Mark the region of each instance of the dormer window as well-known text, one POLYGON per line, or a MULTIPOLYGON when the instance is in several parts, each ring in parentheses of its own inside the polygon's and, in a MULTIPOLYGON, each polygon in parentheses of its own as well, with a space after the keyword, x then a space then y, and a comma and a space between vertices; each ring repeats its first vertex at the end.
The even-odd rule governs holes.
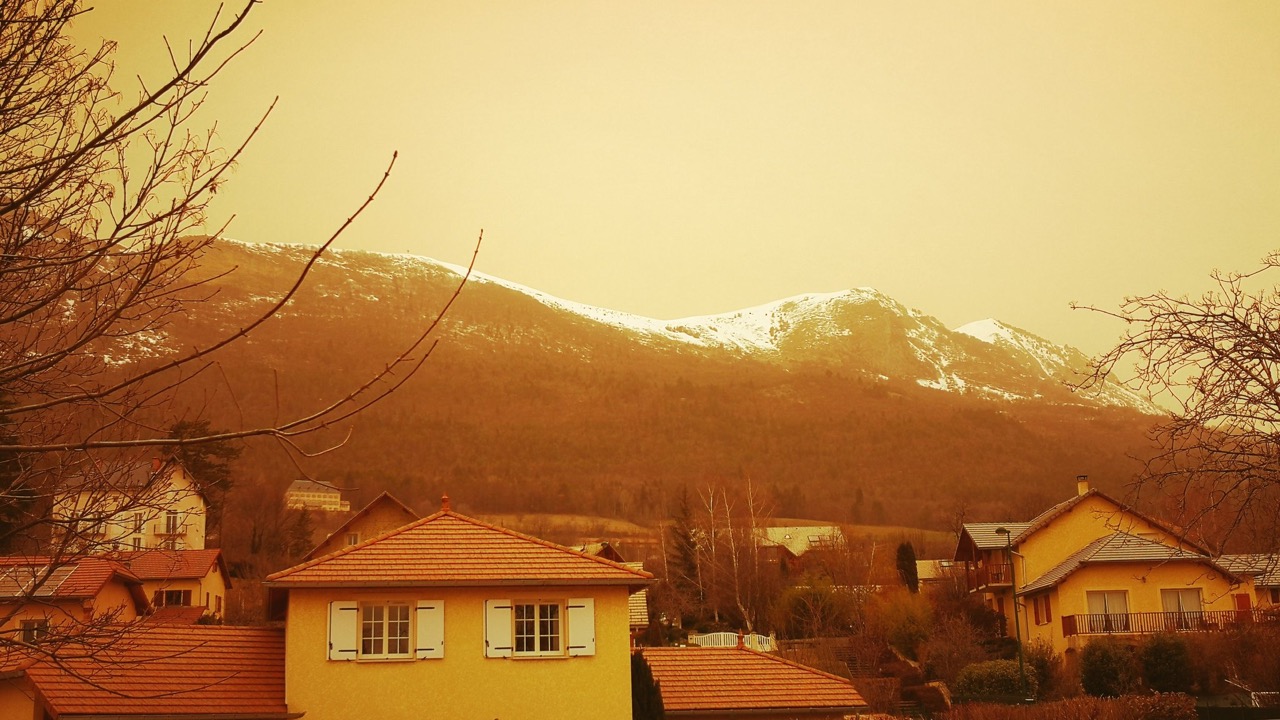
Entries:
POLYGON ((345 544, 347 547, 356 545, 360 543, 360 534, 357 532, 348 532, 345 537, 345 544))

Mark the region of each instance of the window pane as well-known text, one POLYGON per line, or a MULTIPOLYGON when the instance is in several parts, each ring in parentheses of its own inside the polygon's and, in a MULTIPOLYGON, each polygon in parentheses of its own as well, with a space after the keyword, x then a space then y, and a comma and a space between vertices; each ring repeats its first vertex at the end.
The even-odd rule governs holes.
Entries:
POLYGON ((388 654, 407 654, 409 650, 409 609, 407 605, 393 605, 388 608, 387 649, 388 654))
POLYGON ((514 606, 515 618, 515 653, 536 651, 535 638, 535 606, 530 604, 518 604, 514 606))
POLYGON ((383 627, 384 617, 384 607, 379 605, 372 605, 362 607, 361 648, 361 653, 367 655, 383 655, 384 642, 383 627))
POLYGON ((560 648, 560 608, 558 604, 545 604, 540 606, 541 616, 539 624, 539 651, 544 652, 558 652, 560 648))

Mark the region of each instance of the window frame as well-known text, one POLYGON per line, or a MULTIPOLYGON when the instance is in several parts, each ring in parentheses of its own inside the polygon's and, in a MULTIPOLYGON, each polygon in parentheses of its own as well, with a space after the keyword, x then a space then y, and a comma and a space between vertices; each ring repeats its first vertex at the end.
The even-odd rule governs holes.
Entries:
POLYGON ((409 660, 414 658, 414 643, 415 639, 414 622, 414 606, 410 601, 400 600, 388 600, 384 601, 360 601, 358 605, 356 643, 356 660, 409 660), (381 610, 381 618, 371 621, 377 624, 381 634, 376 638, 366 636, 366 631, 372 627, 366 611, 381 610), (366 643, 381 642, 380 651, 365 651, 366 643), (403 651, 391 652, 390 648, 392 641, 402 645, 403 651), (403 617, 392 618, 392 608, 403 611, 403 617), (403 634, 392 635, 392 625, 403 628, 403 634))
POLYGON ((1049 592, 1032 597, 1032 602, 1035 624, 1039 626, 1047 625, 1052 622, 1052 611, 1049 592))
POLYGON ((48 619, 22 619, 19 625, 21 641, 28 644, 35 643, 49 634, 49 623, 48 619))
POLYGON ((512 600, 512 658, 534 658, 567 657, 567 633, 566 600, 533 599, 512 600), (520 650, 521 639, 527 639, 534 644, 535 650, 520 650), (530 618, 520 618, 521 608, 534 608, 534 616, 530 618), (555 642, 555 649, 543 649, 544 641, 554 638, 555 642), (521 634, 521 623, 528 623, 533 632, 529 634, 521 634), (555 609, 554 617, 544 617, 543 609, 555 609), (554 635, 545 629, 544 623, 553 623, 555 628, 554 635))

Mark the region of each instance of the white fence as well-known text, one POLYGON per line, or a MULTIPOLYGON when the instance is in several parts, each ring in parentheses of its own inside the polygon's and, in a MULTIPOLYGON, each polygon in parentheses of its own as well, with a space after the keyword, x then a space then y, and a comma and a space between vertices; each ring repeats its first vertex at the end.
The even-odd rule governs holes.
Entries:
POLYGON ((763 652, 774 652, 777 648, 774 636, 767 636, 756 633, 742 635, 732 632, 716 632, 703 634, 692 634, 687 638, 690 644, 706 647, 738 647, 740 637, 744 647, 763 652))

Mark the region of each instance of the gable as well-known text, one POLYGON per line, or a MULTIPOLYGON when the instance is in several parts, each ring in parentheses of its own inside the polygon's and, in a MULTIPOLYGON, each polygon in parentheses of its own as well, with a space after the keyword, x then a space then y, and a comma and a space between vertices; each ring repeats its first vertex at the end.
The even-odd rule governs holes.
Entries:
POLYGON ((606 585, 647 586, 652 574, 536 538, 488 524, 445 509, 433 515, 373 539, 268 576, 267 587, 383 587, 528 585, 606 585))

